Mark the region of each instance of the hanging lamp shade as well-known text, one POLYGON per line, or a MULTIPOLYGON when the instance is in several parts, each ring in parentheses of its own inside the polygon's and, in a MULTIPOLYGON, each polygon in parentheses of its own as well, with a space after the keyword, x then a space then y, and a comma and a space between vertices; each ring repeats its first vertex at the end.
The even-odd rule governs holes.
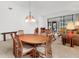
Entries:
POLYGON ((26 18, 25 22, 36 22, 35 18, 33 18, 35 17, 31 15, 31 5, 29 0, 29 14, 30 15, 26 16, 26 18))
POLYGON ((28 22, 35 22, 35 20, 33 16, 27 16, 25 21, 28 22))
POLYGON ((35 19, 31 14, 30 12, 28 17, 27 15, 25 22, 35 22, 36 20, 35 19))

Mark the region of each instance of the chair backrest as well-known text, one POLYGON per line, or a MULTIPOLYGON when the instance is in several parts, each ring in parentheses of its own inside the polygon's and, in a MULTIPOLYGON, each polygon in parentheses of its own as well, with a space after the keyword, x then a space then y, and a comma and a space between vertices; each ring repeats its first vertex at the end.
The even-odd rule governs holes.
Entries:
POLYGON ((38 34, 38 28, 35 28, 34 33, 34 34, 38 34))
POLYGON ((44 31, 48 34, 52 33, 53 32, 49 29, 47 29, 44 31))
POLYGON ((18 30, 17 33, 19 35, 23 35, 24 34, 24 30, 18 30))
POLYGON ((45 26, 44 28, 40 28, 40 33, 45 33, 45 26))
POLYGON ((48 39, 50 40, 46 39, 46 42, 41 44, 42 47, 44 47, 44 51, 42 53, 40 50, 39 55, 40 57, 51 58, 52 58, 52 42, 50 38, 48 39), (42 55, 41 56, 41 54, 42 54, 42 55))
POLYGON ((20 57, 22 55, 23 47, 21 40, 20 40, 18 35, 17 36, 16 34, 15 39, 12 35, 13 43, 14 46, 13 47, 14 53, 16 57, 20 57))
POLYGON ((48 37, 49 36, 51 38, 53 38, 53 33, 50 29, 46 29, 46 33, 48 37))
POLYGON ((21 50, 22 50, 23 46, 21 40, 20 40, 18 35, 16 35, 14 39, 15 45, 15 47, 21 50))
POLYGON ((48 58, 52 58, 52 41, 49 37, 49 39, 46 43, 46 53, 45 51, 46 54, 47 59, 48 58))

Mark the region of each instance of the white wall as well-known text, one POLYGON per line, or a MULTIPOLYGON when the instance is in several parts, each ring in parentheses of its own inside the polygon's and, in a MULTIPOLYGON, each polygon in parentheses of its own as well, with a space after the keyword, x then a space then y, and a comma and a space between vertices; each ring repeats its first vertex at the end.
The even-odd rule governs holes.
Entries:
MULTIPOLYGON (((11 31, 15 31, 20 29, 24 27, 21 26, 24 26, 23 23, 24 18, 25 14, 26 13, 22 12, 22 8, 21 10, 20 7, 16 5, 12 4, 14 3, 9 2, 5 3, 7 2, 0 2, 0 33, 5 32, 11 31), (14 9, 10 10, 8 9, 8 7, 12 7, 14 9)), ((2 35, 0 35, 0 40, 2 40, 2 35)))
MULTIPOLYGON (((0 2, 0 33, 5 32, 13 31, 17 31, 18 30, 23 29, 25 33, 30 34, 34 33, 34 29, 37 27, 41 27, 43 22, 42 18, 41 16, 37 17, 39 16, 34 16, 37 21, 38 22, 32 23, 26 23, 25 21, 25 17, 28 16, 28 9, 26 9, 22 7, 15 3, 11 2, 0 2), (11 10, 7 9, 10 7, 14 9, 11 10), (40 21, 41 19, 42 21, 40 21)), ((0 40, 3 40, 3 36, 0 34, 0 40)), ((10 35, 7 35, 7 39, 11 38, 10 35)))
MULTIPOLYGON (((17 31, 15 30, 23 29, 25 33, 27 33, 28 34, 33 33, 34 29, 37 27, 38 24, 38 27, 46 27, 47 29, 47 18, 54 17, 54 16, 58 16, 74 13, 79 12, 79 2, 61 2, 63 1, 59 2, 54 1, 56 2, 51 1, 53 2, 49 1, 50 2, 41 2, 37 1, 39 2, 30 2, 32 3, 31 7, 32 11, 32 15, 36 18, 37 22, 35 23, 25 23, 25 17, 28 16, 28 10, 29 12, 28 6, 28 2, 0 2, 0 33, 10 31, 17 31), (14 9, 10 10, 8 9, 8 7, 12 7, 14 9)), ((2 35, 0 35, 0 40, 2 40, 2 35)))

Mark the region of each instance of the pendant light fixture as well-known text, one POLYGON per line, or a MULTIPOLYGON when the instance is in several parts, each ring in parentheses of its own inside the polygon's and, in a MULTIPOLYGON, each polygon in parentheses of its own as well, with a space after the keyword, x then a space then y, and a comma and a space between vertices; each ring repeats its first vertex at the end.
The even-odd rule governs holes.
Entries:
POLYGON ((35 18, 31 15, 31 1, 29 1, 29 14, 26 18, 25 22, 36 22, 35 18))

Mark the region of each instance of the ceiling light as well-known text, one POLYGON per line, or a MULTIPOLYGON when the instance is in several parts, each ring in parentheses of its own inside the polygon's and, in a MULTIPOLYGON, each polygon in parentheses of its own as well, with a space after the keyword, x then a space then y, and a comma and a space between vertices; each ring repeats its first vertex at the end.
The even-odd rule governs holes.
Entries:
POLYGON ((35 17, 31 15, 31 4, 29 0, 29 14, 26 18, 25 22, 36 22, 35 18, 33 18, 35 17))

